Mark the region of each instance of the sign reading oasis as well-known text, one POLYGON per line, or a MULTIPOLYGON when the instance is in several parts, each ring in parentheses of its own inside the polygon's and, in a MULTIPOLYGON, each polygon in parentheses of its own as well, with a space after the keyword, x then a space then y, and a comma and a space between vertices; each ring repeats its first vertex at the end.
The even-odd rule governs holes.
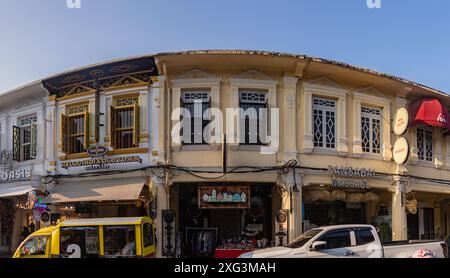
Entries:
POLYGON ((350 188, 357 189, 367 189, 369 188, 367 179, 372 179, 375 175, 375 170, 373 169, 360 168, 346 167, 333 166, 329 165, 328 168, 328 172, 333 179, 331 183, 333 187, 350 188))
POLYGON ((19 180, 30 178, 31 178, 32 172, 32 170, 30 169, 25 169, 23 170, 18 170, 14 171, 6 172, 1 173, 1 181, 3 182, 19 180))
POLYGON ((25 179, 31 178, 32 173, 32 169, 13 170, 13 166, 14 162, 13 157, 13 152, 9 150, 2 150, 0 153, 0 165, 4 170, 4 172, 0 174, 0 176, 1 182, 18 181, 25 179))

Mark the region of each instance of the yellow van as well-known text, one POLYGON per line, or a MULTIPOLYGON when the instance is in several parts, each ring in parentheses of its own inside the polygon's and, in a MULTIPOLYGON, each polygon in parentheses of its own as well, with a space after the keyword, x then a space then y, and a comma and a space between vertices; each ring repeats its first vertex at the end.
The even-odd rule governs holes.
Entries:
POLYGON ((66 220, 59 223, 55 226, 41 229, 33 233, 24 240, 14 254, 13 258, 104 258, 127 257, 153 257, 156 255, 155 238, 155 234, 153 222, 149 217, 125 217, 123 218, 98 218, 86 219, 66 220))

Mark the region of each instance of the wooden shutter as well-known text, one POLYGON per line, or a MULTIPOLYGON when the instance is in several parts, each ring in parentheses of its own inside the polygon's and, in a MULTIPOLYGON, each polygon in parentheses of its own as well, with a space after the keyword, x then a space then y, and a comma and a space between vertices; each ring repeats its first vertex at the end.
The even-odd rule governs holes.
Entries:
POLYGON ((16 161, 20 161, 20 151, 21 133, 21 128, 17 127, 18 126, 13 126, 13 159, 16 161))
POLYGON ((89 147, 89 132, 90 128, 89 123, 90 123, 89 118, 89 113, 87 109, 86 110, 84 113, 84 151, 88 151, 87 150, 89 147))
POLYGON ((110 137, 111 147, 116 148, 117 146, 117 136, 116 131, 117 123, 116 125, 117 114, 116 110, 112 105, 110 108, 110 130, 110 137))
POLYGON ((37 123, 33 123, 35 122, 31 123, 31 138, 30 150, 30 158, 32 159, 36 159, 37 155, 37 123))
POLYGON ((133 143, 134 147, 138 147, 139 145, 139 140, 140 122, 140 111, 138 103, 134 103, 133 118, 133 143))
POLYGON ((60 125, 60 134, 62 146, 62 152, 67 153, 69 152, 68 147, 68 128, 67 126, 68 122, 68 118, 63 114, 61 114, 60 125))

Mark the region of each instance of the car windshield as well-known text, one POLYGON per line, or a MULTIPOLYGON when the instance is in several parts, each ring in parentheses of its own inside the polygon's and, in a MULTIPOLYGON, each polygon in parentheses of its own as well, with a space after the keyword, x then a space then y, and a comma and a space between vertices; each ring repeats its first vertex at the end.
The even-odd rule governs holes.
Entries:
POLYGON ((322 231, 322 229, 312 229, 303 234, 298 237, 292 242, 287 246, 290 248, 299 248, 305 245, 310 239, 314 237, 322 231))

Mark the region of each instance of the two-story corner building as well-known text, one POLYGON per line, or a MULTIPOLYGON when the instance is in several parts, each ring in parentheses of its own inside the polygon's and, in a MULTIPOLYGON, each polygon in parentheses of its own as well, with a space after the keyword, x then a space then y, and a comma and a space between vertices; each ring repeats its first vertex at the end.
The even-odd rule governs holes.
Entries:
POLYGON ((34 205, 44 198, 45 185, 41 182, 42 177, 46 175, 45 166, 47 146, 46 141, 46 104, 47 94, 39 81, 7 92, 0 95, 0 217, 0 252, 8 253, 16 249, 24 233, 24 227, 30 231, 41 227, 39 214, 36 210, 42 209, 34 205))
MULTIPOLYGON (((365 223, 377 225, 383 239, 425 239, 449 236, 449 208, 450 190, 448 165, 449 139, 443 135, 442 121, 450 121, 443 115, 441 121, 421 121, 419 113, 410 106, 426 99, 433 99, 445 112, 450 100, 447 94, 403 79, 337 62, 303 56, 255 51, 227 51, 213 50, 163 54, 155 55, 162 83, 158 121, 159 145, 154 147, 164 154, 165 163, 179 167, 159 181, 158 200, 158 214, 164 208, 163 228, 159 230, 159 251, 166 256, 234 256, 242 251, 272 245, 285 244, 304 231, 316 226, 349 223, 365 223), (399 108, 407 108, 412 120, 403 136, 394 135, 393 124, 399 108), (263 130, 250 128, 260 121, 267 123, 266 130, 273 134, 279 131, 279 141, 248 140, 261 134, 263 130), (222 137, 213 136, 209 138, 200 136, 211 131, 213 121, 220 122, 227 134, 222 137), (245 113, 252 108, 278 108, 278 116, 261 113, 245 113), (393 144, 402 136, 410 143, 393 151, 393 144), (396 165, 392 157, 402 155, 409 158, 405 164, 396 165), (228 116, 225 112, 227 108, 242 108, 241 112, 228 116), (224 113, 221 117, 213 113, 215 107, 224 113)), ((429 117, 430 110, 422 109, 423 117, 429 117)))
POLYGON ((51 119, 47 123, 47 135, 49 146, 47 150, 48 188, 50 194, 44 201, 50 205, 54 219, 130 216, 144 216, 149 214, 154 200, 149 171, 146 167, 155 163, 152 153, 152 117, 151 112, 153 103, 149 96, 158 90, 158 83, 153 76, 157 74, 153 57, 138 57, 94 65, 52 76, 42 81, 49 94, 47 106, 47 113, 51 119))

